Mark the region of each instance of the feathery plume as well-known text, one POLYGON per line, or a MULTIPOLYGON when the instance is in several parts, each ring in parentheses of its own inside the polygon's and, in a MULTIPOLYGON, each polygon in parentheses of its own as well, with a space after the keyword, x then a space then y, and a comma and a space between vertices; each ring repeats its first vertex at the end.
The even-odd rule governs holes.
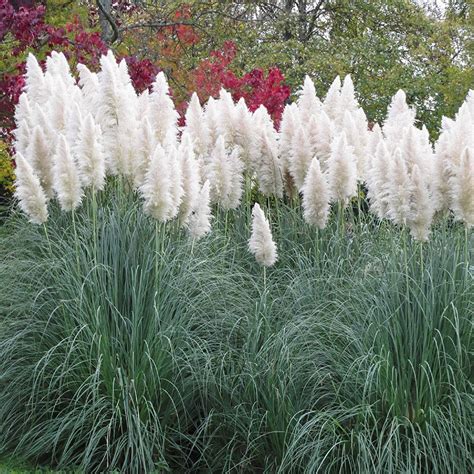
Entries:
POLYGON ((204 113, 199 101, 198 95, 194 92, 191 97, 185 116, 185 127, 183 131, 183 135, 189 135, 192 141, 195 154, 199 157, 204 155, 208 152, 210 137, 206 122, 204 118, 204 113))
POLYGON ((384 140, 382 130, 379 124, 375 123, 371 130, 370 130, 368 134, 367 147, 367 153, 369 157, 368 159, 370 164, 372 158, 376 153, 377 148, 380 142, 384 140))
POLYGON ((315 124, 311 127, 309 136, 312 149, 317 157, 323 172, 326 172, 328 167, 328 163, 331 153, 331 145, 336 133, 335 126, 333 122, 323 110, 319 116, 315 124))
POLYGON ((34 104, 36 103, 42 105, 49 99, 48 90, 43 72, 35 56, 31 53, 29 53, 26 62, 25 85, 25 90, 31 103, 34 104))
POLYGON ((15 150, 23 155, 26 154, 26 151, 29 144, 32 131, 26 120, 22 120, 17 124, 17 128, 13 131, 14 141, 14 146, 15 150))
POLYGON ((179 153, 181 171, 183 187, 183 194, 179 212, 179 216, 180 222, 185 224, 188 220, 191 214, 197 208, 200 191, 200 172, 199 165, 195 157, 194 152, 191 146, 188 144, 184 146, 180 146, 179 153))
POLYGON ((357 195, 357 176, 356 159, 353 153, 352 147, 347 144, 345 133, 343 132, 333 141, 331 155, 328 161, 328 182, 332 201, 339 201, 345 206, 351 198, 357 195))
POLYGON ((58 81, 62 83, 66 89, 75 87, 75 80, 71 73, 69 64, 66 58, 62 52, 52 51, 50 55, 46 59, 46 75, 50 75, 57 83, 58 81))
POLYGON ((178 214, 184 193, 183 184, 183 178, 182 174, 181 161, 179 157, 179 153, 177 147, 170 149, 169 154, 170 173, 171 183, 171 198, 172 206, 170 214, 170 218, 175 218, 178 214))
POLYGON ((351 77, 349 73, 344 79, 341 90, 340 97, 340 103, 344 105, 345 110, 351 112, 355 112, 359 107, 358 101, 355 97, 355 91, 353 82, 351 77))
POLYGON ((336 77, 330 87, 323 102, 323 109, 330 119, 331 117, 332 121, 337 119, 339 115, 341 106, 341 81, 339 76, 336 77))
POLYGON ((330 206, 329 201, 329 186, 321 170, 319 162, 317 158, 313 158, 302 189, 303 197, 303 203, 304 217, 308 223, 316 226, 320 229, 324 229, 326 225, 329 213, 330 206))
POLYGON ((219 135, 219 126, 220 114, 218 105, 216 100, 211 96, 208 100, 206 105, 204 109, 204 115, 206 126, 209 132, 209 146, 212 150, 219 135))
POLYGON ((242 175, 243 165, 238 156, 238 149, 229 154, 226 149, 223 136, 219 136, 215 146, 211 154, 208 173, 211 177, 211 201, 218 203, 224 209, 236 209, 239 205, 243 190, 242 185, 243 180, 242 175))
POLYGON ((303 126, 301 124, 297 129, 293 137, 289 165, 289 171, 298 190, 302 188, 307 171, 314 156, 309 138, 303 126))
POLYGON ((343 114, 342 124, 342 128, 348 141, 348 145, 351 146, 356 160, 357 172, 357 177, 362 181, 365 177, 367 164, 366 163, 366 130, 361 130, 356 124, 356 113, 347 111, 343 114))
POLYGON ((174 103, 169 93, 169 85, 163 72, 159 72, 152 86, 152 91, 149 97, 149 118, 151 126, 155 132, 158 143, 163 145, 167 136, 171 134, 176 136, 178 131, 177 124, 179 115, 175 108, 174 103))
POLYGON ((291 152, 293 143, 293 138, 296 132, 297 128, 301 121, 298 107, 296 103, 294 103, 285 106, 280 124, 279 137, 280 160, 283 168, 287 169, 289 165, 291 152))
POLYGON ((254 256, 257 262, 262 265, 268 267, 273 266, 277 260, 277 250, 275 242, 273 240, 269 223, 258 203, 255 203, 252 212, 252 225, 251 236, 248 243, 249 250, 254 256))
POLYGON ((427 241, 429 236, 431 224, 434 212, 434 208, 425 177, 423 177, 418 166, 414 164, 411 175, 411 183, 410 212, 407 220, 407 224, 414 239, 420 241, 427 241))
POLYGON ((412 183, 409 176, 405 162, 403 158, 401 150, 397 148, 393 157, 390 163, 389 173, 388 204, 387 216, 397 225, 406 225, 411 210, 410 203, 411 189, 412 183))
POLYGON ((71 211, 78 207, 82 199, 82 192, 78 170, 77 169, 68 144, 64 136, 60 135, 55 155, 53 161, 53 177, 54 175, 53 187, 56 193, 62 210, 67 211, 71 211))
POLYGON ((29 162, 40 181, 40 183, 47 197, 49 198, 53 197, 52 151, 51 146, 48 142, 42 130, 38 125, 33 130, 24 158, 29 162))
POLYGON ((138 188, 143 185, 146 173, 148 169, 151 158, 155 150, 157 143, 156 137, 154 132, 146 115, 141 121, 138 133, 139 135, 139 146, 135 157, 134 168, 134 186, 138 188))
POLYGON ((389 149, 392 151, 399 145, 405 128, 414 126, 416 113, 416 110, 408 106, 406 99, 406 95, 403 90, 399 90, 393 97, 387 111, 387 116, 383 126, 383 132, 388 142, 389 149))
MULTIPOLYGON (((45 105, 45 110, 52 128, 58 133, 65 133, 68 112, 71 106, 71 99, 64 84, 59 80, 56 84, 55 91, 45 105)), ((54 76, 49 80, 55 81, 54 76)))
POLYGON ((317 96, 314 84, 311 78, 307 74, 305 77, 303 86, 299 92, 298 90, 298 98, 297 103, 298 109, 301 115, 302 121, 304 123, 309 120, 311 116, 318 116, 322 108, 322 104, 320 100, 317 96))
POLYGON ((19 206, 33 224, 40 224, 45 223, 48 217, 47 204, 47 198, 40 184, 40 180, 35 174, 31 166, 18 151, 15 156, 16 167, 15 172, 16 176, 15 185, 15 195, 19 200, 19 206))
POLYGON ((370 166, 367 173, 367 183, 368 191, 367 196, 370 203, 370 210, 380 219, 385 218, 388 210, 388 193, 389 185, 387 176, 390 165, 390 154, 383 139, 378 142, 378 144, 374 155, 371 157, 370 166))
POLYGON ((255 165, 255 169, 258 179, 259 189, 264 195, 269 196, 273 195, 279 198, 283 197, 283 184, 281 164, 278 155, 278 145, 275 134, 269 134, 267 130, 264 128, 258 130, 258 137, 255 146, 255 151, 258 156, 254 155, 255 165))
POLYGON ((452 208, 457 220, 463 221, 465 225, 468 229, 474 226, 474 149, 466 147, 462 154, 460 164, 456 174, 451 177, 450 181, 452 197, 452 208))
POLYGON ((92 186, 94 190, 103 190, 105 183, 105 159, 102 147, 102 135, 100 127, 94 120, 90 113, 81 124, 78 137, 77 144, 75 148, 75 154, 78 158, 77 163, 81 182, 84 187, 88 186, 92 186))
POLYGON ((158 144, 151 158, 148 171, 147 171, 143 185, 139 188, 144 200, 144 212, 157 220, 164 222, 171 219, 175 206, 172 200, 172 189, 173 183, 171 175, 171 166, 169 157, 165 152, 162 146, 158 144))
POLYGON ((94 118, 97 111, 98 98, 100 87, 98 74, 92 72, 83 64, 78 63, 77 68, 79 75, 79 84, 81 88, 81 92, 83 97, 83 104, 85 111, 92 114, 94 118))
POLYGON ((187 226, 190 236, 194 239, 198 240, 211 231, 211 222, 212 216, 210 206, 210 184, 208 180, 206 180, 199 193, 196 207, 188 219, 187 226))
POLYGON ((216 102, 218 110, 219 119, 217 123, 217 131, 219 136, 223 136, 226 144, 230 145, 235 143, 236 133, 236 125, 235 121, 236 109, 234 102, 230 93, 225 90, 222 87, 219 93, 219 100, 216 102))
POLYGON ((254 127, 254 119, 243 98, 241 98, 235 107, 234 116, 235 127, 234 128, 234 136, 235 144, 239 149, 239 157, 251 170, 255 164, 253 160, 253 152, 257 138, 256 135, 256 127, 254 127))

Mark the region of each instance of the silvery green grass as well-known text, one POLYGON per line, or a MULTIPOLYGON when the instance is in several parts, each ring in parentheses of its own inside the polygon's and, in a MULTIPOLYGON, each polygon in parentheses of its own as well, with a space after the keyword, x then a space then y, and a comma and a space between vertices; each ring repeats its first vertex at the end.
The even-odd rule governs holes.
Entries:
POLYGON ((32 54, 28 57, 25 88, 16 111, 16 194, 18 202, 2 232, 0 274, 0 456, 71 472, 98 472, 439 473, 464 473, 472 471, 473 406, 472 375, 472 327, 474 307, 473 228, 474 220, 474 95, 471 91, 454 119, 444 118, 439 139, 432 147, 426 128, 415 123, 416 111, 408 106, 403 90, 395 94, 383 124, 370 127, 356 97, 351 78, 335 79, 322 102, 307 76, 296 102, 286 106, 278 133, 264 106, 251 113, 241 99, 237 104, 225 90, 202 107, 196 94, 191 98, 182 129, 163 72, 158 75, 151 90, 136 96, 124 61, 117 63, 111 52, 101 58, 101 71, 95 74, 79 64, 77 84, 62 53, 52 53, 43 71, 32 54))

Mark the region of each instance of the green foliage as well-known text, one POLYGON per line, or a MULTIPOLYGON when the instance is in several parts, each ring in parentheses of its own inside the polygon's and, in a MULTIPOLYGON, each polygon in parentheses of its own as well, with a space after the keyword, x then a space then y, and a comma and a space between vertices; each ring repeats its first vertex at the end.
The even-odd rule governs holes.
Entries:
POLYGON ((391 98, 400 88, 406 91, 409 102, 417 107, 419 120, 427 126, 433 138, 437 138, 442 116, 454 116, 468 90, 474 86, 473 53, 474 31, 473 16, 469 9, 465 16, 450 14, 449 7, 444 16, 427 11, 416 2, 407 0, 373 1, 358 0, 354 1, 336 0, 324 2, 299 2, 307 7, 300 14, 295 7, 290 14, 275 14, 265 21, 255 21, 255 29, 249 28, 242 31, 242 39, 237 40, 246 68, 257 66, 264 67, 277 63, 295 92, 307 73, 311 76, 320 94, 326 90, 336 75, 351 74, 364 109, 370 121, 382 122, 391 98), (320 5, 318 15, 314 21, 310 12, 314 11, 316 4, 320 5), (306 32, 312 23, 314 29, 306 32))
POLYGON ((328 228, 320 232, 303 223, 300 207, 261 201, 272 225, 280 257, 275 267, 263 271, 248 252, 250 202, 234 213, 217 210, 211 235, 195 243, 172 224, 163 226, 144 216, 137 198, 114 183, 95 202, 90 199, 72 216, 53 208, 47 227, 35 227, 14 213, 7 225, 8 233, 1 237, 0 282, 0 455, 10 454, 63 469, 93 471, 116 470, 131 472, 173 471, 220 472, 407 472, 462 473, 470 471, 469 439, 473 424, 471 371, 474 280, 468 264, 472 243, 462 227, 446 220, 437 226, 429 243, 419 245, 395 228, 364 215, 360 221, 347 209, 345 222, 334 211, 328 228))
POLYGON ((14 180, 14 171, 13 162, 8 150, 7 144, 0 140, 0 189, 4 190, 6 193, 10 194, 13 192, 14 188, 13 184, 14 180))

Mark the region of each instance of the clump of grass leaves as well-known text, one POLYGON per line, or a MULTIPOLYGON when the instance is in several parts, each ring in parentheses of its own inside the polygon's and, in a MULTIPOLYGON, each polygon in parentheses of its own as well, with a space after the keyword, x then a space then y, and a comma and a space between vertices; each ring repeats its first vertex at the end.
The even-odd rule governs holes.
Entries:
POLYGON ((2 233, 0 275, 0 453, 55 467, 97 472, 117 470, 124 472, 388 472, 426 473, 469 472, 473 422, 472 361, 473 272, 468 263, 471 244, 462 227, 446 222, 434 229, 431 241, 420 245, 388 225, 366 215, 341 229, 336 215, 323 232, 305 225, 301 211, 281 204, 277 207, 262 203, 274 224, 274 237, 279 247, 279 262, 264 275, 247 251, 250 213, 241 211, 216 212, 212 234, 194 244, 177 226, 157 224, 142 213, 138 200, 130 193, 113 199, 105 193, 98 212, 85 205, 72 216, 53 208, 47 226, 36 228, 14 213, 2 233))

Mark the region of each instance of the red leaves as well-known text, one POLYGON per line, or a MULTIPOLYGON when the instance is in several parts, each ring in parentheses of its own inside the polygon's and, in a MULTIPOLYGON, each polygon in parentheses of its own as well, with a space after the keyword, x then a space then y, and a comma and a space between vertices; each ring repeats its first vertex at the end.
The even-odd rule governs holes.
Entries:
MULTIPOLYGON (((237 54, 237 48, 234 42, 226 41, 221 49, 214 51, 193 70, 184 74, 186 81, 185 88, 190 93, 195 90, 202 100, 207 100, 209 96, 217 97, 222 87, 230 91, 235 101, 243 97, 250 110, 254 111, 262 104, 266 107, 278 128, 284 106, 290 94, 290 89, 284 82, 284 77, 279 69, 275 67, 270 69, 266 75, 262 69, 255 69, 240 77, 233 72, 230 67, 237 54)), ((28 7, 22 6, 16 11, 8 0, 0 0, 0 41, 10 32, 17 44, 12 52, 15 56, 30 48, 47 54, 53 49, 63 51, 67 58, 74 63, 82 62, 92 69, 98 68, 100 56, 107 52, 107 46, 102 40, 98 32, 87 32, 77 18, 62 27, 56 27, 45 23, 45 7, 40 5, 28 7)), ((157 36, 162 44, 162 56, 161 67, 165 67, 168 58, 179 57, 179 45, 191 46, 199 42, 200 38, 192 25, 192 11, 190 5, 184 4, 173 14, 177 24, 163 28, 157 36)), ((0 124, 9 129, 13 126, 13 113, 24 83, 22 75, 24 71, 24 63, 19 63, 17 67, 18 73, 3 74, 0 80, 1 112, 0 124)), ((160 68, 149 60, 141 60, 134 56, 125 56, 132 82, 137 91, 141 92, 151 85, 160 68)), ((178 68, 172 76, 179 82, 181 76, 178 68)), ((176 105, 178 110, 184 109, 184 102, 176 105)), ((134 3, 122 2, 127 8, 131 8, 134 3)))
POLYGON ((159 71, 159 68, 149 60, 140 60, 133 56, 124 57, 128 67, 128 71, 130 75, 133 85, 137 91, 137 92, 141 92, 148 88, 153 82, 156 76, 159 71))
POLYGON ((205 100, 210 96, 217 97, 222 87, 230 91, 235 101, 243 97, 250 110, 254 111, 261 105, 265 106, 275 122, 275 127, 278 128, 285 103, 290 95, 290 87, 284 84, 284 76, 277 67, 270 68, 267 75, 260 69, 255 69, 239 78, 228 68, 238 52, 234 43, 227 41, 221 50, 211 52, 210 58, 201 62, 194 72, 194 86, 201 100, 205 100))
POLYGON ((20 42, 20 46, 17 47, 12 51, 14 55, 19 55, 28 45, 33 45, 43 32, 45 27, 44 21, 45 9, 44 5, 39 5, 33 8, 20 7, 16 12, 8 0, 0 0, 0 41, 9 31, 15 39, 20 42))

